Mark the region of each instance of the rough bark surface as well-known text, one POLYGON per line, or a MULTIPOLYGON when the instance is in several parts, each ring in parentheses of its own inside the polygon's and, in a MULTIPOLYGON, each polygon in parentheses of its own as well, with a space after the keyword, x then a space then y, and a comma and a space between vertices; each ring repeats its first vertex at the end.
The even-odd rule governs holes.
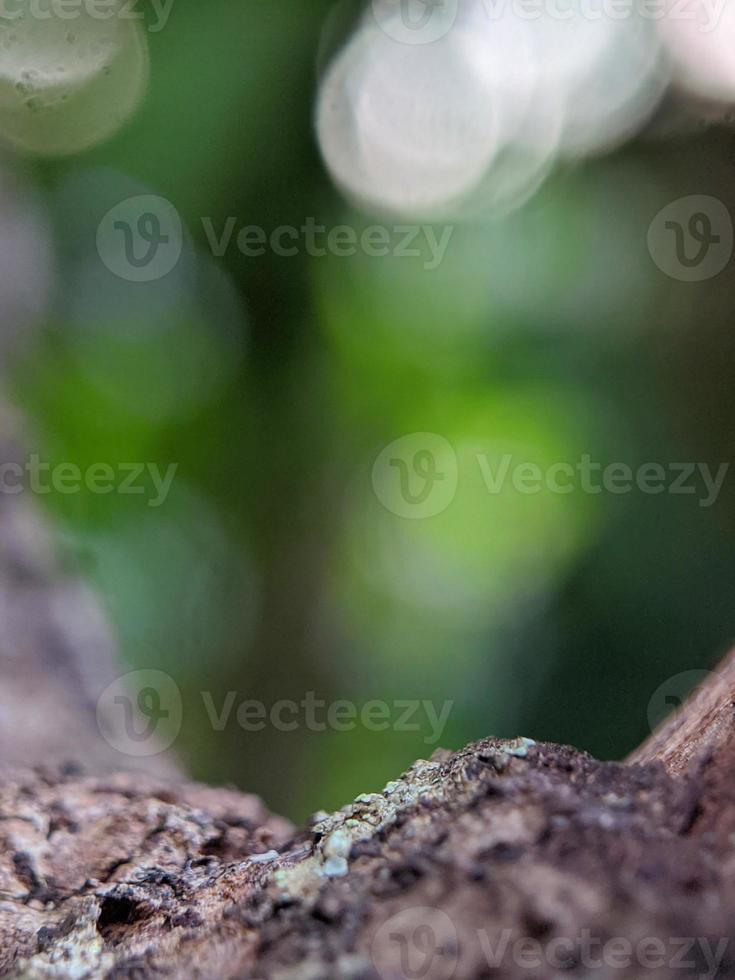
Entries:
POLYGON ((715 976, 706 951, 719 954, 717 976, 735 976, 735 960, 729 943, 735 912, 735 851, 706 829, 709 815, 701 809, 709 781, 700 771, 673 779, 660 764, 605 764, 566 747, 489 740, 417 764, 380 794, 365 796, 334 815, 319 814, 312 828, 292 837, 285 822, 269 817, 255 799, 238 794, 127 776, 87 777, 74 772, 26 771, 2 773, 0 799, 0 971, 12 977, 205 977, 352 978, 551 976, 552 947, 573 975, 586 975, 595 964, 582 947, 587 929, 598 958, 607 940, 664 943, 625 967, 623 950, 595 976, 715 976), (545 959, 534 969, 517 945, 519 939, 537 941, 545 959), (684 969, 672 965, 684 938, 690 941, 684 969))
POLYGON ((166 757, 144 762, 148 773, 115 772, 121 761, 98 733, 95 698, 116 672, 109 631, 84 587, 60 574, 37 518, 14 497, 0 500, 0 976, 30 979, 212 978, 439 980, 502 977, 735 977, 735 797, 730 778, 735 760, 734 661, 626 763, 603 763, 567 747, 490 738, 455 753, 438 751, 379 792, 363 796, 334 814, 318 813, 309 827, 297 832, 250 795, 184 783, 166 757))
POLYGON ((648 741, 631 756, 630 763, 660 760, 672 776, 685 778, 691 773, 699 779, 699 789, 697 824, 700 831, 715 835, 724 854, 735 841, 735 716, 735 652, 732 653, 679 711, 675 712, 648 741))

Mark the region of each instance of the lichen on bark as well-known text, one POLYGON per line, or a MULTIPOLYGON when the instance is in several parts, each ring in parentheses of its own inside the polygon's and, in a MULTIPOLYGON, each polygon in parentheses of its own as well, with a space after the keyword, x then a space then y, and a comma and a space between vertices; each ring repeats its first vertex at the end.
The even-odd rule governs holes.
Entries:
MULTIPOLYGON (((416 928, 427 923, 451 934, 434 952, 431 977, 548 976, 548 963, 533 971, 507 953, 493 974, 492 955, 530 937, 543 945, 565 937, 573 944, 587 931, 602 943, 622 937, 632 943, 656 937, 669 946, 675 937, 692 937, 719 951, 729 938, 735 909, 732 856, 719 851, 719 838, 699 832, 702 773, 673 778, 657 760, 644 764, 603 763, 566 747, 535 743, 518 755, 518 744, 488 738, 455 754, 442 751, 416 764, 380 793, 361 796, 336 814, 322 815, 298 834, 249 796, 128 776, 90 777, 72 772, 3 774, 0 801, 2 909, 0 970, 12 977, 125 977, 402 978, 416 928)), ((735 975, 735 963, 727 941, 717 976, 735 975)), ((609 975, 640 977, 640 963, 609 975)), ((695 971, 681 976, 703 974, 708 964, 696 961, 695 971)), ((669 969, 644 975, 670 976, 669 969)))

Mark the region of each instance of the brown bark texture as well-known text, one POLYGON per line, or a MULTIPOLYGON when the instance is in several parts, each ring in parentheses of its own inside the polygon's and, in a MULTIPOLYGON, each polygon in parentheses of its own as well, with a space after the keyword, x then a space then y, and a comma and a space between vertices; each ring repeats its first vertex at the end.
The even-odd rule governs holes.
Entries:
POLYGON ((376 792, 359 797, 336 813, 317 813, 307 828, 296 830, 247 794, 187 783, 166 754, 137 763, 138 771, 122 771, 121 758, 100 735, 96 699, 116 673, 114 644, 99 608, 83 584, 60 568, 38 516, 20 498, 0 498, 0 976, 18 979, 271 978, 275 980, 440 980, 503 977, 735 977, 735 796, 731 776, 735 759, 735 660, 731 660, 626 763, 605 763, 565 746, 488 738, 454 753, 440 750, 376 792))

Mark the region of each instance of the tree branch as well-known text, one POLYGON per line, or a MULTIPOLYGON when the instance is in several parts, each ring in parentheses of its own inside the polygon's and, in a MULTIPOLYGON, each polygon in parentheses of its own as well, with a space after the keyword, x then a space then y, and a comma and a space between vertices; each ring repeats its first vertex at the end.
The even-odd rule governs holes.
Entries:
POLYGON ((732 651, 680 710, 676 711, 630 758, 631 763, 660 762, 673 777, 691 777, 700 785, 696 826, 699 832, 717 833, 723 847, 735 829, 735 788, 732 777, 735 766, 735 651, 732 651))

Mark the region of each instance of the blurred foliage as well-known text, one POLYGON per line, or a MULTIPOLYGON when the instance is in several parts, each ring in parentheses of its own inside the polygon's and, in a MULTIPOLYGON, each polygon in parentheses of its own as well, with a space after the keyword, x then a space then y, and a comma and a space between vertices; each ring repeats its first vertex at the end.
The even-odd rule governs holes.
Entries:
POLYGON ((710 666, 735 636, 735 482, 731 473, 716 507, 704 508, 691 496, 486 493, 474 455, 516 452, 542 466, 587 454, 604 462, 730 461, 733 429, 732 268, 701 286, 675 282, 659 274, 645 250, 646 229, 655 213, 676 196, 710 192, 732 205, 733 136, 724 129, 638 142, 613 156, 561 169, 526 208, 498 223, 460 225, 438 270, 398 257, 244 257, 233 247, 222 260, 209 256, 201 218, 272 228, 303 223, 369 225, 374 218, 352 211, 333 188, 319 159, 311 124, 329 2, 176 0, 166 29, 149 34, 151 73, 144 104, 118 135, 93 150, 57 161, 22 161, 52 221, 58 264, 53 307, 40 337, 14 371, 14 390, 33 421, 38 452, 51 461, 180 464, 166 506, 151 510, 138 496, 52 495, 44 499, 62 528, 63 553, 99 586, 131 666, 161 668, 176 678, 185 696, 185 725, 178 747, 198 778, 236 782, 294 817, 381 786, 415 758, 431 752, 422 732, 244 732, 233 723, 213 732, 200 693, 209 690, 218 705, 230 689, 268 704, 315 690, 323 699, 456 701, 442 744, 454 747, 490 733, 569 741, 605 757, 621 757, 647 733, 647 701, 663 679, 687 669, 710 666), (189 229, 186 255, 175 275, 146 291, 94 283, 86 272, 96 224, 115 199, 145 191, 173 201, 189 229), (456 448, 462 477, 455 502, 437 518, 406 522, 385 510, 372 492, 371 465, 384 446, 409 432, 439 432, 456 448))

